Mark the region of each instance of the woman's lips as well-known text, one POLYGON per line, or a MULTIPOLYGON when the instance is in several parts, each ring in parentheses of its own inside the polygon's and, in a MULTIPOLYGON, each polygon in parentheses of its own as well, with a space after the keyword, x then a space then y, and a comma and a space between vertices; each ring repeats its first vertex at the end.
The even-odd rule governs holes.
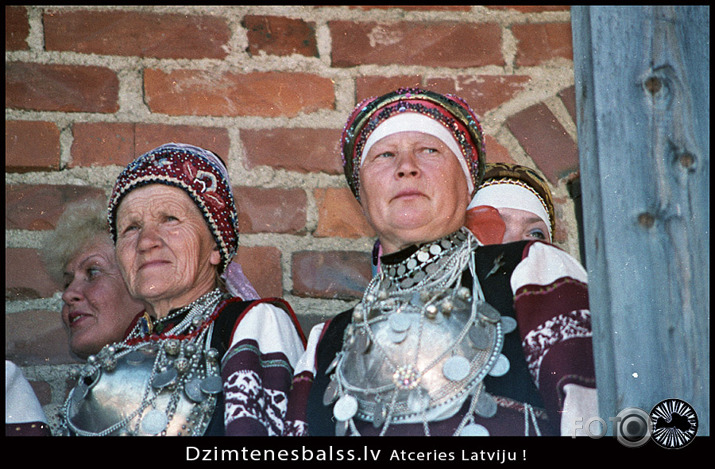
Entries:
POLYGON ((400 199, 405 199, 410 198, 421 197, 425 195, 420 191, 416 190, 408 189, 410 190, 404 190, 399 192, 394 198, 395 200, 400 199))
POLYGON ((141 264, 138 270, 141 270, 145 268, 149 268, 158 266, 163 265, 168 263, 167 261, 159 260, 150 260, 152 261, 148 261, 141 264))
POLYGON ((79 325, 83 320, 89 317, 90 317, 90 315, 82 312, 72 312, 68 314, 68 318, 69 324, 71 327, 75 327, 79 325))

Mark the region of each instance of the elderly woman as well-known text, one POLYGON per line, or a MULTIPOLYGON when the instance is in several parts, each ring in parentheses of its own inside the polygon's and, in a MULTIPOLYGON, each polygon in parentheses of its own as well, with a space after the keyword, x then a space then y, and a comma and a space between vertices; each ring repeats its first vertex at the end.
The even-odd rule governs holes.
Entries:
POLYGON ((293 368, 304 347, 303 336, 291 306, 279 299, 247 300, 228 295, 220 278, 231 262, 238 248, 237 212, 227 171, 219 157, 210 151, 184 144, 166 144, 146 153, 127 166, 118 178, 109 202, 108 218, 122 274, 131 294, 147 303, 147 312, 138 319, 122 341, 103 348, 96 356, 91 356, 64 408, 65 423, 71 433, 81 435, 282 435, 284 427, 283 419, 293 368))
POLYGON ((485 155, 480 124, 466 103, 457 97, 416 89, 403 89, 361 103, 350 116, 341 139, 346 179, 383 246, 382 266, 355 307, 314 328, 296 374, 289 409, 291 435, 550 435, 569 434, 576 418, 591 415, 595 399, 590 323, 585 272, 572 257, 551 245, 538 241, 482 246, 465 226, 467 206, 482 179, 485 155))
POLYGON ((121 340, 136 315, 144 311, 144 304, 130 295, 122 277, 117 263, 113 241, 109 233, 106 216, 106 204, 98 200, 88 200, 69 204, 60 218, 56 228, 47 239, 42 251, 43 258, 51 276, 63 285, 62 300, 62 320, 68 332, 70 351, 82 359, 97 353, 107 344, 121 340))
POLYGON ((550 189, 545 179, 534 170, 521 165, 502 163, 488 163, 483 180, 468 207, 466 225, 483 244, 495 244, 534 239, 551 242, 555 228, 554 206, 550 189))

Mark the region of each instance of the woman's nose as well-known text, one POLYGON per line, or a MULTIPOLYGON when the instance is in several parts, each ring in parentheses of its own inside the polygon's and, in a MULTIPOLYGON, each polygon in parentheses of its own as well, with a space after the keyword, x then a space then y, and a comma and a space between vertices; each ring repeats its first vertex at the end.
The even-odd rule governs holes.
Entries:
POLYGON ((83 294, 78 281, 74 278, 64 290, 62 294, 62 299, 64 303, 69 304, 79 301, 83 298, 83 294))
POLYGON ((149 250, 155 247, 159 244, 159 235, 158 230, 156 226, 152 224, 145 224, 139 231, 138 239, 137 248, 142 251, 149 250))
POLYGON ((419 166, 418 166, 415 155, 410 151, 405 152, 401 152, 397 157, 397 163, 396 174, 398 177, 413 176, 417 176, 420 172, 419 166))

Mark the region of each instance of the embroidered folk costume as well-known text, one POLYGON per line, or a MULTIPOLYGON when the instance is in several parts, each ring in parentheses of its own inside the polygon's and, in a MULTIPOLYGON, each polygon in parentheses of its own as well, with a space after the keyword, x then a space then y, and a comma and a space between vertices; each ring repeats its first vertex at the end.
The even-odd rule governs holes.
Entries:
MULTIPOLYGON (((559 435, 566 388, 569 384, 594 388, 594 379, 586 272, 572 257, 554 246, 534 240, 484 247, 466 227, 429 242, 414 244, 381 257, 382 267, 369 284, 359 304, 311 330, 306 351, 297 367, 288 409, 289 434, 386 436, 423 435, 444 436, 559 435)), ((415 89, 394 92, 359 105, 347 123, 342 142, 347 181, 358 199, 360 195, 359 173, 356 169, 373 132, 383 135, 408 129, 426 132, 449 144, 462 165, 472 195, 483 179, 484 155, 481 130, 472 110, 460 99, 415 89), (381 124, 403 114, 410 117, 401 125, 381 129, 381 124), (429 124, 414 125, 426 115, 442 129, 429 124)))
POLYGON ((41 405, 30 384, 23 374, 21 369, 11 361, 6 360, 5 374, 6 378, 5 398, 6 420, 6 436, 51 436, 51 432, 44 412, 41 405))
MULTIPOLYGON (((63 407, 63 422, 69 434, 84 436, 147 435, 283 435, 287 396, 294 367, 304 348, 304 337, 289 303, 279 299, 241 299, 217 288, 204 294, 189 304, 171 311, 164 318, 153 318, 146 312, 137 317, 122 342, 107 345, 79 370, 76 384, 63 407)), ((137 187, 152 184, 164 184, 183 189, 200 209, 222 256, 217 272, 224 273, 230 266, 238 246, 237 212, 226 168, 216 155, 200 148, 182 144, 166 144, 141 156, 125 168, 117 180, 110 200, 108 217, 111 233, 117 239, 116 215, 123 197, 137 187)))

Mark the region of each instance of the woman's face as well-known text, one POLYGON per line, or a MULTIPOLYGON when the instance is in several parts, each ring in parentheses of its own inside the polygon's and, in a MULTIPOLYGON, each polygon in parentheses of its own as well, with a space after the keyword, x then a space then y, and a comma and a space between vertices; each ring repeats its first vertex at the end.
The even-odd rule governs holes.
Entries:
POLYGON ((62 319, 69 332, 70 350, 82 358, 97 353, 104 345, 122 340, 126 330, 135 316, 145 309, 143 303, 131 297, 126 287, 117 264, 114 247, 110 238, 105 235, 100 235, 84 244, 69 261, 64 270, 64 282, 62 319))
POLYGON ((547 225, 542 219, 531 212, 524 210, 503 207, 498 209, 500 215, 506 226, 506 230, 503 238, 502 243, 508 243, 523 240, 542 240, 550 243, 551 241, 547 225))
POLYGON ((191 198, 181 189, 161 184, 153 184, 132 190, 122 201, 117 212, 117 236, 116 249, 121 271, 131 293, 147 302, 156 317, 163 317, 172 309, 186 305, 212 289, 216 285, 217 268, 221 260, 218 248, 200 211, 191 198))
POLYGON ((456 155, 439 139, 431 135, 419 132, 410 131, 396 133, 383 138, 371 147, 360 169, 361 188, 360 193, 362 208, 369 222, 378 233, 385 255, 412 244, 431 241, 456 231, 464 224, 469 197, 467 181, 456 155))

